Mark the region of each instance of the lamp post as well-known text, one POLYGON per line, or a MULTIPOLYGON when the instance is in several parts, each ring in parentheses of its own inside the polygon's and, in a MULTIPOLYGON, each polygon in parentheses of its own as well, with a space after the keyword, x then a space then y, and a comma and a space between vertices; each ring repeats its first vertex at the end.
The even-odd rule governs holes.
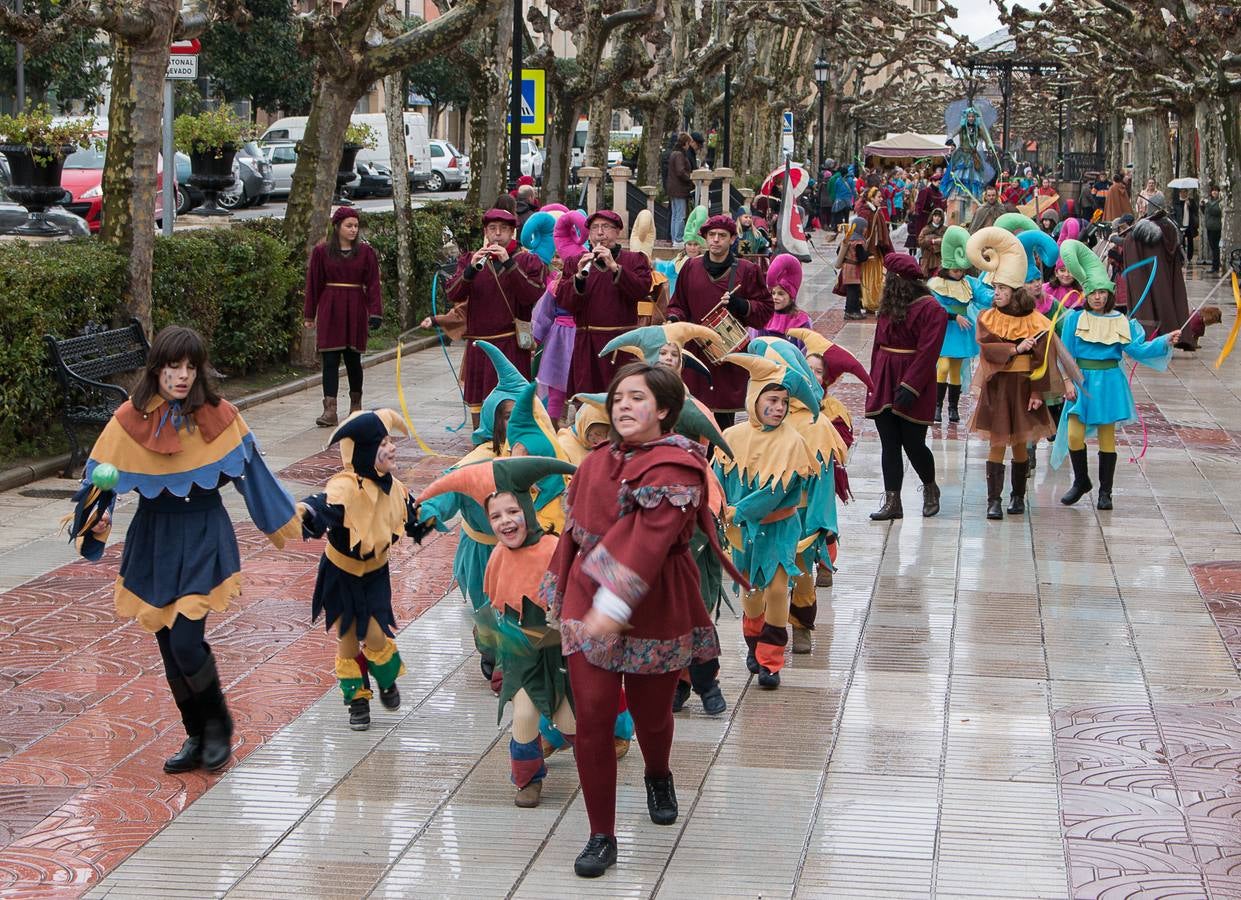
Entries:
POLYGON ((824 105, 826 84, 828 79, 829 64, 821 50, 813 66, 815 81, 818 87, 818 148, 817 163, 819 171, 821 171, 825 157, 824 105))
POLYGON ((509 183, 509 190, 514 190, 521 175, 521 145, 522 123, 521 109, 522 67, 523 56, 522 47, 523 30, 522 23, 522 0, 513 0, 511 93, 510 102, 509 183))
POLYGON ((722 159, 724 167, 729 167, 731 163, 731 64, 725 63, 724 70, 723 103, 722 144, 722 159))

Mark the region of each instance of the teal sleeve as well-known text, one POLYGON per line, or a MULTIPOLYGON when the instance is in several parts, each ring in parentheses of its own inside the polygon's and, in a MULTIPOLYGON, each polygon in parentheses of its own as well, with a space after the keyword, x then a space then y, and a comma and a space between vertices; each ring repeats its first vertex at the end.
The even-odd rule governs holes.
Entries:
POLYGON ((1148 367, 1160 371, 1165 371, 1170 363, 1173 353, 1169 335, 1163 335, 1152 340, 1146 340, 1145 330, 1141 323, 1135 319, 1130 321, 1130 343, 1124 348, 1124 352, 1133 359, 1148 367))

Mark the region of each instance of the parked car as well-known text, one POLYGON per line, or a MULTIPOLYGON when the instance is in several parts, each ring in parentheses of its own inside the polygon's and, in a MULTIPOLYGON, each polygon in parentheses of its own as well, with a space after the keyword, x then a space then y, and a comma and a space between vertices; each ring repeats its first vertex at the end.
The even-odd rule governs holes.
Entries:
POLYGON ((430 140, 431 167, 432 171, 426 186, 427 191, 437 192, 446 189, 459 189, 469 183, 470 176, 467 157, 460 153, 450 142, 438 140, 430 140))
POLYGON ((381 197, 392 196, 392 178, 390 168, 380 163, 374 162, 357 162, 356 169, 358 180, 347 185, 343 192, 350 198, 359 199, 366 197, 381 197))
POLYGON ((543 155, 541 150, 532 139, 521 139, 521 174, 532 176, 537 184, 541 184, 543 173, 543 155))
MULTIPOLYGON (((0 156, 0 234, 7 234, 26 223, 29 217, 28 211, 21 205, 11 201, 7 196, 6 191, 11 182, 11 176, 6 157, 0 156)), ((89 236, 90 228, 84 219, 70 212, 60 205, 47 208, 43 217, 50 223, 60 228, 64 233, 74 236, 89 236)), ((71 197, 66 190, 64 201, 71 197)))
MULTIPOLYGON (((270 167, 271 188, 269 196, 286 196, 290 193, 293 174, 296 167, 297 159, 296 143, 292 141, 282 141, 265 144, 260 148, 270 167)), ((345 186, 346 192, 358 184, 356 173, 354 179, 345 186)))
MULTIPOLYGON (((103 197, 102 180, 106 149, 106 135, 97 134, 98 144, 87 149, 78 150, 66 157, 60 183, 71 195, 71 201, 66 204, 66 209, 84 219, 92 232, 97 232, 101 226, 102 201, 103 197)), ((161 157, 157 164, 157 190, 162 191, 163 179, 163 162, 161 157)), ((162 204, 156 204, 155 221, 162 224, 162 204)), ((185 201, 177 195, 175 208, 180 208, 185 201)), ((173 188, 180 194, 180 189, 178 185, 173 188)))
MULTIPOLYGON (((420 113, 407 112, 403 114, 408 168, 411 187, 423 184, 430 176, 430 153, 427 145, 429 136, 425 117, 420 113)), ((376 139, 375 146, 361 149, 358 153, 357 159, 364 162, 376 162, 387 165, 389 158, 389 143, 386 113, 355 113, 349 118, 352 124, 367 125, 375 131, 376 139)), ((260 138, 260 145, 288 142, 293 143, 304 139, 308 116, 294 116, 279 119, 271 124, 260 138)))

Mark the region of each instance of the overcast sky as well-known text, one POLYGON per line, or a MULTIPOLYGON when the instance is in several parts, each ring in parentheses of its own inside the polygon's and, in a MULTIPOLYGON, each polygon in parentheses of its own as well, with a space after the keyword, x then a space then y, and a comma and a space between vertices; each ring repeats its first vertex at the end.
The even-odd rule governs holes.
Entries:
MULTIPOLYGON (((958 10, 959 16, 948 21, 957 31, 963 33, 972 40, 976 40, 1000 28, 997 10, 992 0, 951 0, 958 10)), ((1036 5, 1032 0, 1019 4, 1026 7, 1036 5)))

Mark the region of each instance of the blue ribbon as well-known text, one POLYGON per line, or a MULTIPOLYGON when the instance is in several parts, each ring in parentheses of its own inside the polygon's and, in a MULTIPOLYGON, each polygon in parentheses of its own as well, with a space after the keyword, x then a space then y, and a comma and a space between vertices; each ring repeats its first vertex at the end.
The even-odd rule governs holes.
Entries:
POLYGON ((164 425, 170 421, 175 431, 181 428, 185 420, 181 410, 181 402, 175 400, 167 403, 166 408, 161 415, 160 420, 156 428, 155 437, 158 437, 164 425))
POLYGON ((1158 262, 1157 257, 1153 256, 1137 262, 1124 269, 1121 274, 1121 278, 1145 265, 1151 265, 1150 274, 1137 303, 1128 310, 1128 316, 1131 320, 1147 298, 1152 288, 1154 279, 1156 275, 1158 262))

